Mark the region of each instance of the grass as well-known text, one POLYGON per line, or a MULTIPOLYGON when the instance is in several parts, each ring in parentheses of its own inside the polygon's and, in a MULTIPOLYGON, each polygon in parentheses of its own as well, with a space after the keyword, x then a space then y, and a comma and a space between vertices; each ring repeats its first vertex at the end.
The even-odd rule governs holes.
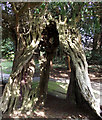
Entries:
MULTIPOLYGON (((48 92, 55 95, 60 96, 64 97, 62 96, 64 95, 65 97, 65 95, 67 92, 67 87, 68 87, 67 83, 56 82, 50 81, 49 80, 48 87, 48 92)), ((8 74, 10 74, 12 70, 13 61, 12 63, 12 61, 4 60, 1 62, 2 69, 3 71, 3 73, 8 74)), ((33 82, 32 85, 33 89, 34 89, 38 86, 38 82, 33 82)), ((54 64, 54 67, 57 68, 61 66, 63 64, 61 63, 57 64, 54 64)), ((36 60, 36 65, 38 63, 36 60)))
MULTIPOLYGON (((66 96, 68 85, 67 83, 56 82, 50 81, 49 80, 48 87, 48 93, 53 94, 53 95, 58 97, 65 98, 66 96)), ((33 82, 32 85, 33 89, 37 88, 39 84, 39 82, 33 82)))
POLYGON ((13 62, 11 61, 5 60, 4 59, 1 63, 3 73, 10 74, 12 70, 12 68, 13 62))
POLYGON ((52 91, 57 91, 61 93, 66 93, 67 91, 67 83, 56 82, 50 81, 49 80, 48 87, 48 91, 54 92, 52 91))

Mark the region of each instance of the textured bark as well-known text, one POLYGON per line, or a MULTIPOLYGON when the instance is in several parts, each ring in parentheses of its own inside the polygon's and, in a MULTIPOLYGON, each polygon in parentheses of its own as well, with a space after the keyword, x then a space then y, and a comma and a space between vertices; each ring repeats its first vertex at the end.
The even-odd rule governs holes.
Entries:
MULTIPOLYGON (((32 16, 35 14, 33 13, 34 7, 32 10, 30 7, 30 3, 23 3, 25 4, 19 3, 12 3, 13 13, 14 11, 15 17, 15 27, 17 38, 17 49, 14 60, 12 72, 9 79, 8 83, 5 88, 3 94, 3 95, 0 101, 1 105, 1 107, 0 109, 4 112, 9 111, 13 111, 18 108, 17 107, 17 106, 22 110, 31 109, 36 101, 35 100, 36 97, 35 92, 37 91, 33 91, 31 86, 32 82, 32 79, 34 72, 35 67, 33 59, 34 52, 38 46, 39 43, 41 39, 41 34, 43 30, 49 22, 45 18, 46 12, 44 15, 44 11, 40 13, 36 16, 32 16), (21 101, 21 105, 20 106, 19 101, 21 101), (19 106, 17 105, 18 103, 19 105, 19 106), (43 21, 43 25, 42 23, 43 21)), ((39 3, 33 3, 37 5, 39 3)))
MULTIPOLYGON (((88 67, 86 60, 85 55, 82 49, 82 47, 79 43, 80 39, 80 36, 76 28, 70 27, 66 24, 67 19, 66 18, 64 22, 61 21, 61 17, 59 15, 59 20, 54 20, 54 19, 50 14, 46 14, 42 16, 41 16, 33 18, 33 22, 31 22, 31 17, 28 19, 27 15, 26 18, 28 22, 29 20, 29 27, 27 27, 29 31, 27 31, 24 34, 20 33, 21 28, 26 28, 25 26, 24 26, 19 29, 19 22, 18 18, 22 17, 23 20, 23 16, 17 16, 16 15, 17 22, 16 26, 17 40, 17 53, 15 57, 16 57, 14 62, 13 71, 11 75, 10 76, 9 81, 5 88, 3 95, 1 99, 1 108, 3 112, 7 111, 11 111, 16 109, 19 99, 21 99, 22 103, 20 107, 22 110, 31 108, 35 102, 34 101, 35 95, 35 91, 32 90, 31 85, 32 77, 34 73, 34 61, 32 60, 34 53, 35 50, 38 45, 40 40, 41 40, 42 51, 46 53, 45 54, 44 58, 42 58, 43 61, 41 69, 41 79, 39 87, 40 91, 38 95, 40 99, 43 94, 44 99, 46 97, 48 84, 49 75, 49 71, 50 61, 52 58, 57 46, 58 46, 59 40, 63 46, 63 49, 66 54, 70 55, 72 62, 72 73, 70 85, 68 92, 71 91, 72 95, 70 94, 67 98, 71 100, 73 97, 73 101, 75 101, 75 103, 83 103, 84 100, 86 104, 87 102, 87 107, 91 109, 94 114, 99 116, 100 111, 100 107, 95 98, 88 75, 88 71, 87 67, 88 67), (42 40, 41 37, 42 30, 46 30, 45 31, 45 33, 49 33, 47 35, 48 38, 46 40, 46 34, 44 35, 43 33, 44 38, 42 40), (44 27, 48 28, 52 28, 51 31, 53 31, 52 33, 48 32, 46 28, 44 27), (21 38, 25 35, 28 35, 24 38, 21 38), (35 28, 32 31, 31 28, 35 28), (34 26, 33 25, 32 27, 33 23, 35 23, 34 26), (56 30, 56 26, 57 24, 57 28, 56 30), (52 56, 47 56, 50 55, 52 56), (71 86, 73 85, 74 87, 71 86)), ((30 10, 29 8, 29 16, 31 16, 30 10)), ((25 31, 22 29, 23 33, 25 31)), ((21 11, 20 14, 22 13, 21 11)))
POLYGON ((38 96, 39 94, 38 101, 38 102, 42 104, 43 105, 47 95, 48 85, 49 77, 50 63, 50 59, 48 57, 44 57, 43 55, 43 57, 40 62, 41 62, 40 67, 40 79, 39 88, 39 92, 38 96))
POLYGON ((7 84, 4 90, 2 97, 0 101, 1 108, 0 109, 4 112, 10 112, 18 109, 19 107, 21 111, 22 110, 25 110, 32 109, 35 102, 35 97, 36 91, 32 90, 32 78, 34 74, 35 68, 34 59, 33 61, 35 51, 38 46, 39 42, 41 38, 41 33, 40 33, 42 28, 40 29, 41 24, 36 24, 40 22, 42 21, 40 21, 36 23, 40 18, 32 18, 33 14, 31 14, 31 10, 28 3, 23 6, 22 5, 24 4, 16 3, 18 4, 12 3, 12 7, 15 15, 15 27, 17 38, 17 48, 14 59, 12 72, 9 79, 7 84), (37 36, 39 33, 39 38, 37 38, 37 36), (30 24, 25 24, 27 22, 30 24), (35 23, 35 24, 33 23, 34 21, 35 23), (26 7, 27 9, 24 8, 26 7), (26 22, 23 22, 24 21, 26 22))
MULTIPOLYGON (((17 109, 17 107, 22 107, 20 106, 24 107, 25 106, 26 108, 26 110, 28 106, 30 107, 28 103, 33 97, 31 97, 31 96, 35 95, 30 93, 34 93, 34 92, 31 87, 32 79, 32 78, 34 74, 35 69, 34 60, 31 58, 34 56, 30 57, 28 55, 28 60, 27 58, 25 62, 25 58, 22 62, 20 59, 17 59, 15 60, 20 62, 18 63, 22 63, 23 61, 23 65, 21 64, 19 64, 19 68, 16 63, 14 67, 13 66, 13 70, 14 70, 10 76, 9 80, 4 90, 3 95, 0 102, 1 104, 1 110, 4 112, 8 111, 10 112, 16 109, 17 109), (25 105, 25 101, 26 101, 26 105, 25 105), (18 105, 19 103, 19 106, 18 105)), ((31 105, 32 105, 34 101, 32 101, 31 105)))
POLYGON ((75 61, 79 61, 79 58, 78 60, 76 57, 72 58, 71 69, 71 75, 70 82, 67 93, 67 97, 66 99, 68 103, 68 104, 72 105, 76 105, 77 107, 81 107, 83 110, 83 106, 85 111, 86 109, 86 113, 88 110, 90 115, 91 114, 93 117, 94 118, 95 116, 95 119, 99 119, 99 120, 101 119, 100 114, 100 105, 99 101, 97 101, 93 93, 93 91, 91 87, 90 81, 88 76, 87 69, 85 69, 85 67, 87 64, 83 67, 82 64, 84 64, 87 62, 84 60, 80 60, 80 62, 76 63, 78 62, 72 62, 75 61))
POLYGON ((91 110, 89 111, 94 111, 89 113, 93 113, 91 114, 96 117, 100 116, 100 104, 96 99, 91 86, 90 80, 88 76, 88 72, 86 59, 85 59, 83 51, 81 50, 78 51, 73 49, 73 50, 69 52, 71 52, 72 66, 71 78, 70 81, 71 79, 69 86, 67 94, 67 100, 71 103, 77 104, 77 105, 82 107, 81 105, 83 104, 83 108, 84 106, 85 108, 91 110))
POLYGON ((59 39, 63 46, 64 51, 68 54, 70 54, 72 62, 72 67, 71 80, 69 86, 67 99, 71 102, 76 104, 83 104, 81 103, 87 104, 86 108, 88 108, 92 111, 95 116, 100 116, 100 105, 97 101, 94 95, 91 85, 90 80, 88 76, 88 66, 87 64, 85 55, 81 45, 79 44, 80 38, 81 40, 80 34, 79 34, 77 29, 72 26, 70 28, 66 23, 61 21, 61 18, 59 18, 60 23, 56 25, 58 26, 57 27, 59 32, 59 39), (70 92, 72 93, 69 93, 70 92))

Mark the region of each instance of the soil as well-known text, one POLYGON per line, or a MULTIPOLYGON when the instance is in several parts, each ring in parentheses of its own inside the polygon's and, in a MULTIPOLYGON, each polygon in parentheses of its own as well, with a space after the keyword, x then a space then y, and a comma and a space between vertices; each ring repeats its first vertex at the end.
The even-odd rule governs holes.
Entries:
MULTIPOLYGON (((51 95, 48 95, 44 107, 40 108, 39 106, 36 111, 33 111, 35 112, 29 115, 23 114, 14 114, 10 116, 16 118, 17 116, 27 118, 25 117, 32 118, 56 118, 56 119, 57 120, 57 118, 62 118, 60 119, 66 120, 64 119, 71 120, 94 120, 92 116, 92 115, 89 114, 88 111, 83 109, 79 108, 76 106, 69 105, 66 101, 66 100, 59 98, 56 97, 51 95)), ((101 67, 97 66, 94 66, 94 64, 91 68, 89 65, 89 76, 91 80, 91 82, 97 83, 98 82, 102 83, 102 65, 101 67)), ((67 79, 70 78, 70 71, 69 71, 64 68, 56 68, 52 70, 51 70, 50 74, 50 78, 56 79, 63 78, 67 79)), ((37 71, 35 75, 37 77, 39 76, 39 72, 37 71)), ((7 117, 5 114, 4 117, 7 117)))

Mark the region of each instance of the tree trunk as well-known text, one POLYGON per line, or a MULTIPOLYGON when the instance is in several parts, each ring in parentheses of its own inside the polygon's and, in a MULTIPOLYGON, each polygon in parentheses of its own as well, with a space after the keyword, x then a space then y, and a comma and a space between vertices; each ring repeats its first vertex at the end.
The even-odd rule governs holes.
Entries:
POLYGON ((66 23, 61 21, 61 18, 59 18, 59 22, 60 21, 57 27, 59 32, 59 39, 60 41, 63 45, 64 51, 71 56, 72 64, 73 64, 72 67, 71 80, 69 86, 67 97, 67 100, 73 103, 80 104, 80 106, 83 102, 84 100, 84 104, 88 105, 86 107, 86 108, 90 108, 93 113, 97 116, 100 116, 100 106, 95 97, 91 86, 90 80, 88 76, 88 66, 87 64, 85 55, 83 49, 82 51, 82 46, 79 42, 81 38, 80 39, 80 35, 77 29, 73 27, 74 26, 68 28, 67 24, 66 23))
POLYGON ((70 82, 67 93, 67 98, 66 98, 69 103, 72 104, 78 105, 78 106, 82 108, 83 107, 85 107, 87 111, 87 109, 88 109, 92 115, 96 117, 100 116, 100 105, 96 99, 93 93, 93 91, 91 85, 90 80, 88 76, 87 64, 85 59, 81 57, 83 56, 82 55, 84 55, 83 53, 80 52, 80 53, 75 54, 77 53, 72 53, 73 55, 71 56, 72 60, 72 64, 71 62, 72 65, 70 82), (81 53, 82 54, 81 55, 79 54, 81 53), (92 111, 94 112, 91 112, 92 111))
POLYGON ((48 84, 49 78, 50 64, 50 60, 48 56, 45 56, 43 55, 40 61, 41 65, 40 63, 40 79, 39 88, 38 99, 38 103, 42 103, 40 104, 43 105, 45 100, 47 96, 48 84))
MULTIPOLYGON (((34 53, 41 39, 41 33, 44 26, 45 28, 45 24, 41 24, 43 20, 43 18, 40 18, 42 15, 38 17, 34 17, 32 13, 32 9, 30 7, 31 4, 29 3, 22 3, 24 4, 16 3, 18 4, 12 3, 12 9, 15 15, 15 27, 17 38, 17 50, 15 54, 15 58, 14 59, 12 72, 9 79, 7 84, 4 90, 3 95, 0 102, 1 103, 1 107, 0 109, 4 112, 8 111, 10 112, 15 110, 18 108, 20 108, 20 110, 32 110, 33 106, 36 101, 35 99, 36 93, 37 92, 32 89, 32 79, 34 74, 35 68, 34 59, 33 61, 34 55, 34 53)), ((34 7, 37 5, 35 2, 34 7)))
POLYGON ((93 46, 92 57, 93 59, 97 59, 96 55, 99 55, 101 52, 101 42, 102 44, 101 40, 102 42, 102 37, 101 33, 97 34, 99 33, 95 34, 93 41, 93 46))
POLYGON ((67 69, 70 73, 71 69, 70 60, 70 56, 67 55, 65 58, 65 62, 67 66, 67 69))
POLYGON ((87 62, 86 61, 84 53, 80 48, 78 51, 75 49, 74 49, 70 51, 71 53, 72 65, 72 69, 70 82, 67 94, 67 100, 71 102, 70 103, 74 104, 72 103, 74 103, 80 106, 82 105, 87 108, 89 107, 90 108, 88 109, 93 111, 93 115, 97 114, 96 113, 100 116, 100 105, 96 99, 93 92, 91 85, 90 80, 88 76, 87 62))
POLYGON ((32 78, 34 74, 35 68, 35 66, 33 58, 33 51, 31 51, 31 48, 27 49, 25 49, 25 51, 22 56, 20 56, 21 52, 20 50, 18 55, 16 55, 16 58, 14 62, 15 63, 13 67, 13 70, 11 74, 8 82, 4 90, 3 95, 0 102, 1 104, 1 110, 4 112, 8 111, 10 112, 18 108, 18 107, 24 109, 24 108, 27 109, 33 105, 34 103, 34 101, 32 101, 34 98, 34 93, 35 95, 34 91, 33 91, 31 86, 32 82, 32 78), (20 106, 17 105, 19 104, 20 106), (30 51, 30 55, 29 53, 30 51), (17 57, 18 56, 20 57, 17 57))

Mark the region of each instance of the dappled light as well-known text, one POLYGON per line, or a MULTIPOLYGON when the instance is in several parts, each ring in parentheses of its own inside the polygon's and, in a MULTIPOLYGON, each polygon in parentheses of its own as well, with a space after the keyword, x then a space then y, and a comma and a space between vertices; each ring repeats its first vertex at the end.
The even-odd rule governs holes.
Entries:
POLYGON ((102 97, 102 88, 101 90, 102 82, 102 40, 102 16, 100 13, 102 3, 86 2, 45 2, 41 3, 37 2, 28 3, 30 2, 5 2, 0 4, 1 9, 2 7, 2 32, 3 37, 1 50, 3 54, 3 58, 0 57, 0 61, 2 62, 0 66, 1 71, 0 72, 1 77, 0 80, 0 84, 2 95, 0 95, 0 110, 2 113, 3 118, 53 118, 70 119, 68 120, 76 119, 99 120, 102 118, 101 113, 102 105, 101 101, 102 97))
POLYGON ((69 79, 70 73, 71 72, 67 72, 66 68, 61 67, 63 68, 57 67, 59 68, 55 68, 53 71, 52 70, 50 74, 51 78, 52 78, 56 79, 63 78, 69 79), (54 73, 55 73, 55 74, 54 75, 54 73))

